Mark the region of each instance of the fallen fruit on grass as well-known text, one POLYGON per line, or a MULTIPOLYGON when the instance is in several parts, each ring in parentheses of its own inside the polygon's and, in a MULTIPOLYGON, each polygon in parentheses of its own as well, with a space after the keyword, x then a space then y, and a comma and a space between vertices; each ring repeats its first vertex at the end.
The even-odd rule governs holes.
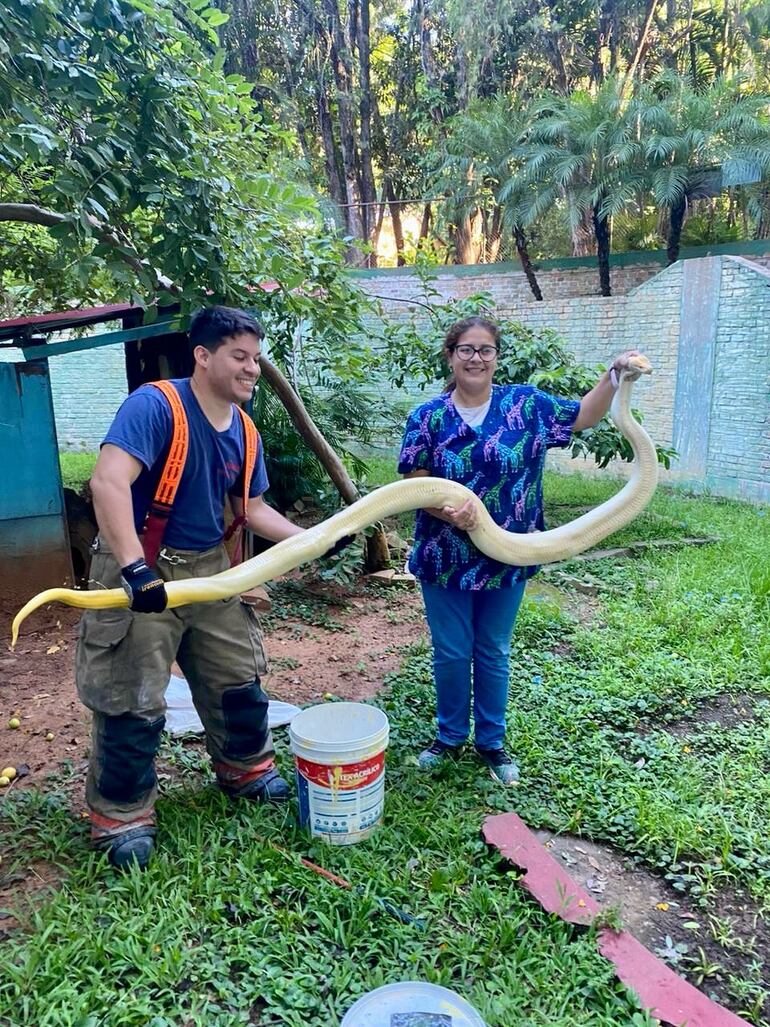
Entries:
POLYGON ((9 718, 8 725, 9 729, 18 729, 21 725, 19 718, 15 717, 9 718))
POLYGON ((52 732, 48 732, 45 737, 46 742, 47 741, 51 741, 53 740, 55 736, 52 732))
POLYGON ((5 787, 9 785, 10 784, 10 780, 9 778, 4 776, 0 776, 0 787, 5 787))
POLYGON ((14 779, 17 774, 16 768, 12 767, 7 767, 0 772, 0 776, 8 779, 9 781, 14 779))
POLYGON ((333 694, 329 692, 325 692, 323 695, 323 699, 327 701, 332 699, 334 698, 333 694))

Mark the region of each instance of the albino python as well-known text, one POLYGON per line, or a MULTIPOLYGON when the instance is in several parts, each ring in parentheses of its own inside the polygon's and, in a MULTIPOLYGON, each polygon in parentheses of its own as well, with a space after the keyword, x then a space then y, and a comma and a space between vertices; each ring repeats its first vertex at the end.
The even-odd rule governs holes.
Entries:
MULTIPOLYGON (((358 533, 369 525, 390 516, 420 508, 459 507, 472 498, 478 506, 478 525, 469 535, 481 553, 509 565, 528 566, 567 559, 591 547, 630 522, 644 509, 655 491, 658 475, 657 454, 652 440, 630 412, 630 398, 633 381, 642 373, 651 373, 651 364, 641 355, 629 358, 631 366, 620 373, 620 383, 611 407, 611 418, 632 447, 634 458, 629 479, 618 493, 601 505, 569 523, 543 532, 520 534, 508 532, 496 525, 480 500, 465 486, 443 478, 419 477, 384 485, 311 529, 276 544, 267 551, 239 565, 212 576, 167 582, 168 608, 232 597, 322 556, 341 537, 358 533)), ((30 613, 49 602, 59 601, 74 607, 93 609, 128 606, 128 596, 122 589, 82 590, 55 588, 40 592, 21 609, 13 621, 13 646, 17 639, 20 625, 30 613)))

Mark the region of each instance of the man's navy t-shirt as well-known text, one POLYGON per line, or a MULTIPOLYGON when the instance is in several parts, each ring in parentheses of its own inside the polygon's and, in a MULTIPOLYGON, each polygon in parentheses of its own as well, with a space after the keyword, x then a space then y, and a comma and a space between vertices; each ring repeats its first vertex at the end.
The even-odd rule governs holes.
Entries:
MULTIPOLYGON (((217 432, 203 413, 187 378, 173 380, 187 415, 189 427, 189 445, 186 463, 163 539, 164 544, 180 549, 203 551, 217 546, 224 537, 224 509, 227 496, 243 497, 243 478, 244 440, 241 419, 235 407, 229 429, 217 432)), ((160 390, 145 384, 128 396, 120 408, 102 444, 111 443, 142 462, 143 468, 132 487, 132 494, 136 531, 140 534, 160 477, 171 441, 173 424, 170 406, 160 390)), ((269 487, 260 437, 255 466, 249 489, 249 497, 261 496, 269 487)))

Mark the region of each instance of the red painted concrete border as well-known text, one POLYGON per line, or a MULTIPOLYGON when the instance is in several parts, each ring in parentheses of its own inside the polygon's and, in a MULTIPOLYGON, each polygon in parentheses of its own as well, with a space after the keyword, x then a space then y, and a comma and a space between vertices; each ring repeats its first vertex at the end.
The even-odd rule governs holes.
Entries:
MULTIPOLYGON (((661 1021, 674 1027, 749 1027, 747 1022, 711 1000, 678 975, 626 931, 618 932, 604 928, 596 934, 599 952, 614 964, 619 978, 638 995, 641 1005, 661 1021)), ((602 909, 568 874, 514 812, 487 817, 481 830, 487 843, 497 848, 506 860, 526 871, 521 883, 546 910, 571 923, 589 925, 602 909)))

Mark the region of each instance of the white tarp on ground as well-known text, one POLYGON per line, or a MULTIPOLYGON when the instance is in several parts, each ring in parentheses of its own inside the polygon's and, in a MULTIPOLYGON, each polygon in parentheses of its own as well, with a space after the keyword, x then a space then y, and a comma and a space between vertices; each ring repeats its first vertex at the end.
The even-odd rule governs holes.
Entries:
MULTIPOLYGON (((166 694, 166 731, 173 736, 188 734, 202 734, 204 729, 193 703, 188 683, 185 679, 172 674, 166 694)), ((288 724, 300 711, 299 707, 282 701, 270 700, 268 712, 269 725, 271 729, 288 724)))

